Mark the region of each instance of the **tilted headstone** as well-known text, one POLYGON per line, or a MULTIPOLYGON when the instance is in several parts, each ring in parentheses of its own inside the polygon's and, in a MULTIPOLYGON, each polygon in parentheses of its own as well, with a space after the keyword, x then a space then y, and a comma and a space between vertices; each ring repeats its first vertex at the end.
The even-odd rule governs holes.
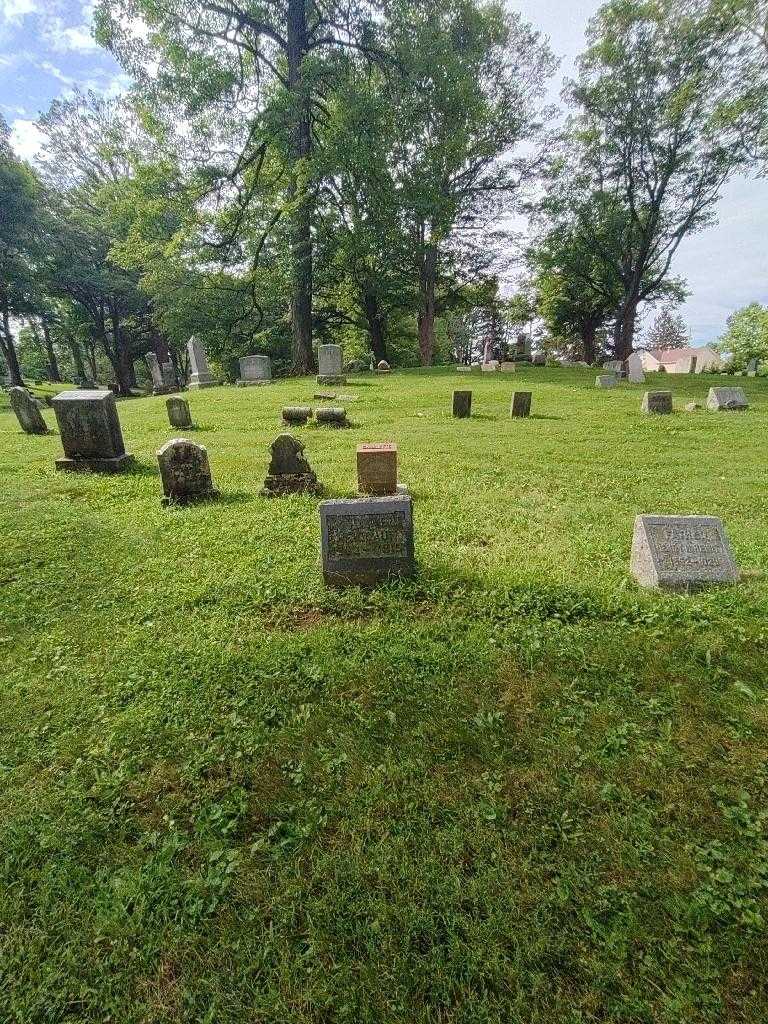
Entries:
POLYGON ((201 389, 216 386, 217 383, 211 372, 205 347, 197 337, 193 335, 187 343, 187 350, 191 375, 188 387, 192 389, 201 389))
POLYGON ((187 504, 217 497, 219 493, 214 487, 206 447, 185 439, 177 438, 166 443, 157 453, 164 493, 163 504, 187 504))
POLYGON ((742 411, 748 409, 749 405, 746 395, 743 389, 739 387, 725 387, 721 388, 711 388, 708 395, 707 404, 708 409, 714 411, 742 411))
POLYGON ((644 414, 653 415, 667 415, 673 413, 673 396, 671 391, 650 391, 645 393, 641 406, 641 410, 644 414))
POLYGON ((511 418, 525 418, 530 415, 532 396, 532 392, 514 392, 512 396, 510 411, 511 418))
POLYGON ((237 386, 255 386, 268 384, 272 381, 271 361, 270 357, 265 355, 249 355, 239 359, 240 378, 236 382, 237 386))
POLYGON ((453 416, 456 418, 467 418, 471 416, 472 396, 472 391, 460 391, 458 390, 453 392, 453 416))
POLYGON ((176 429, 192 429, 193 425, 191 414, 188 402, 184 399, 179 397, 172 397, 167 399, 166 404, 169 422, 172 427, 176 429))
POLYGON ((615 388, 618 382, 616 375, 612 373, 610 374, 598 375, 596 378, 596 387, 600 389, 606 389, 615 388))
POLYGON ((280 434, 270 447, 271 459, 266 479, 261 494, 268 497, 295 493, 320 494, 321 488, 314 472, 304 456, 304 446, 301 441, 289 434, 280 434))
POLYGON ((397 446, 393 443, 373 443, 358 445, 356 455, 357 459, 358 489, 360 493, 377 496, 391 495, 398 493, 397 446))
POLYGON ((721 520, 715 517, 699 516, 664 516, 640 515, 635 520, 630 569, 633 576, 642 586, 673 591, 691 591, 705 586, 738 582, 740 575, 721 520))
POLYGON ((318 425, 327 426, 335 428, 341 428, 349 426, 345 409, 340 407, 325 407, 316 409, 315 419, 318 425))
POLYGON ((23 431, 28 434, 41 435, 49 433, 37 402, 24 387, 14 386, 9 389, 10 404, 23 431))
POLYGON ((343 350, 340 345, 330 344, 318 345, 318 371, 317 382, 321 384, 346 384, 343 368, 343 350))
POLYGON ((117 472, 124 470, 133 462, 133 456, 126 453, 114 396, 111 392, 74 390, 61 392, 53 398, 53 404, 65 457, 57 459, 55 464, 57 469, 74 471, 117 472))
POLYGON ((290 406, 283 407, 281 413, 283 421, 287 424, 297 426, 304 426, 312 416, 313 412, 312 408, 308 406, 290 406))
POLYGON ((150 351, 145 354, 145 360, 150 371, 152 381, 153 389, 161 389, 164 385, 163 376, 159 360, 155 352, 150 351))
POLYGON ((629 382, 637 384, 645 382, 645 375, 642 358, 638 353, 632 353, 627 360, 627 373, 629 382))
POLYGON ((352 585, 370 586, 395 578, 412 577, 415 571, 412 500, 409 496, 389 496, 347 500, 334 500, 322 502, 320 506, 323 575, 326 583, 337 586, 352 585))

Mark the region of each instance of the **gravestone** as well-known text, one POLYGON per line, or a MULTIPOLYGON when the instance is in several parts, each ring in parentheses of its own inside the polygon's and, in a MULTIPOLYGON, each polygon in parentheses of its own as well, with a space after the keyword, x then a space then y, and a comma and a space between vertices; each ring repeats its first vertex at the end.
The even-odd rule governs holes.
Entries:
POLYGON ((457 372, 471 373, 473 368, 474 367, 466 365, 460 364, 456 366, 457 372))
POLYGON ((23 431, 28 434, 39 435, 48 434, 48 429, 37 403, 24 387, 14 386, 9 389, 10 404, 23 431))
POLYGON ((318 370, 317 383, 329 385, 347 383, 343 371, 343 351, 341 346, 333 344, 318 345, 318 370))
POLYGON ((617 373, 623 370, 624 365, 622 360, 609 360, 603 364, 603 369, 617 373))
POLYGON ((57 469, 71 471, 118 472, 128 467, 133 461, 133 456, 126 453, 114 396, 110 391, 74 390, 60 393, 52 399, 65 456, 57 459, 55 464, 57 469))
POLYGON ((515 342, 514 359, 517 362, 529 362, 531 359, 531 341, 530 337, 524 334, 519 334, 515 342))
POLYGON ((158 358, 155 352, 150 351, 145 354, 145 360, 151 375, 153 390, 160 389, 163 387, 163 377, 158 358))
POLYGON ((710 585, 738 583, 740 574, 729 545, 722 521, 716 517, 698 516, 664 516, 640 515, 635 520, 630 569, 633 576, 644 587, 686 592, 710 585))
POLYGON ((236 381, 236 386, 261 386, 272 383, 271 358, 265 355, 250 355, 239 359, 240 378, 236 381))
POLYGON ((457 391, 453 391, 453 416, 456 418, 467 418, 471 416, 472 396, 472 391, 457 391))
POLYGON ((153 395, 161 395, 177 390, 174 368, 172 362, 167 362, 161 365, 155 352, 150 351, 145 354, 145 360, 149 368, 152 380, 152 391, 153 395))
POLYGON ((188 402, 182 398, 175 396, 167 399, 166 404, 169 422, 172 427, 176 429, 192 429, 193 425, 191 414, 188 402))
POLYGON ((546 366, 546 357, 545 353, 538 353, 533 356, 533 366, 546 366))
POLYGON ((616 388, 618 381, 614 373, 596 376, 596 387, 600 389, 607 389, 616 388))
POLYGON ((280 434, 271 446, 271 460, 261 495, 268 497, 299 493, 319 495, 322 490, 312 469, 304 456, 304 446, 301 441, 289 434, 280 434))
POLYGON ((176 390, 178 386, 176 379, 176 375, 174 366, 172 362, 169 361, 160 365, 161 372, 163 380, 163 386, 165 390, 176 390))
POLYGON ((334 428, 344 428, 349 426, 345 409, 340 407, 325 407, 316 409, 315 419, 318 425, 327 426, 334 428))
POLYGON ((501 372, 508 373, 512 373, 516 372, 516 368, 517 364, 512 361, 502 361, 500 367, 501 372))
POLYGON ((746 368, 747 372, 747 376, 751 377, 755 377, 757 375, 759 368, 759 359, 753 358, 749 360, 746 368))
POLYGON ((313 412, 311 407, 305 406, 289 406, 282 409, 281 413, 283 421, 287 424, 295 426, 305 426, 311 417, 313 412))
POLYGON ((352 585, 371 586, 391 579, 412 577, 415 571, 412 507, 412 499, 408 496, 388 496, 358 499, 324 501, 320 506, 323 577, 327 584, 338 586, 352 585))
POLYGON ((163 504, 188 504, 217 497, 219 493, 214 487, 206 448, 189 440, 179 438, 168 441, 157 453, 164 493, 163 504))
POLYGON ((724 387, 722 388, 711 388, 708 395, 707 404, 708 409, 714 411, 743 411, 749 408, 749 404, 743 389, 739 387, 724 387))
POLYGON ((632 353, 627 360, 627 371, 628 379, 630 383, 640 384, 645 382, 645 375, 642 358, 638 353, 632 353))
POLYGON ((695 412, 701 409, 702 407, 698 402, 693 401, 688 403, 687 403, 685 407, 685 411, 691 413, 695 412))
POLYGON ((498 372, 500 364, 497 360, 490 360, 483 363, 481 367, 483 372, 498 372))
POLYGON ((373 443, 358 445, 357 452, 358 491, 362 494, 378 496, 392 495, 398 493, 397 466, 397 446, 393 443, 373 443))
POLYGON ((317 392, 312 396, 316 400, 321 400, 325 401, 330 400, 336 400, 338 397, 337 393, 325 392, 317 392))
POLYGON ((197 337, 193 335, 187 343, 187 350, 191 375, 188 387, 192 389, 201 389, 216 386, 217 383, 210 370, 206 349, 197 337))
POLYGON ((510 411, 511 418, 525 418, 530 415, 532 396, 532 392, 514 392, 512 396, 510 411))
POLYGON ((646 414, 665 415, 673 413, 673 396, 671 391, 650 391, 645 393, 641 406, 641 411, 646 414))
POLYGON ((377 372, 379 373, 386 374, 391 372, 391 368, 388 362, 384 360, 380 360, 377 366, 377 372))

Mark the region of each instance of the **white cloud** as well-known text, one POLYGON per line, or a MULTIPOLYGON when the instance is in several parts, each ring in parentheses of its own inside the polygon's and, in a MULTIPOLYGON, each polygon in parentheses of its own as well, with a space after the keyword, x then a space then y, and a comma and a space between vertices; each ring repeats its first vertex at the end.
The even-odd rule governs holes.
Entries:
POLYGON ((31 161, 38 155, 44 143, 44 136, 37 126, 33 121, 25 119, 17 119, 12 122, 10 139, 13 149, 21 159, 31 161))
POLYGON ((45 37, 52 49, 58 52, 88 52, 101 48, 92 36, 89 24, 66 27, 61 18, 52 18, 45 30, 45 37))
POLYGON ((49 61, 43 61, 37 65, 41 70, 46 72, 51 75, 64 84, 70 87, 74 87, 76 83, 74 79, 67 75, 55 65, 49 61))
POLYGON ((11 22, 20 22, 24 16, 34 13, 38 10, 37 0, 0 0, 0 16, 4 21, 11 22))

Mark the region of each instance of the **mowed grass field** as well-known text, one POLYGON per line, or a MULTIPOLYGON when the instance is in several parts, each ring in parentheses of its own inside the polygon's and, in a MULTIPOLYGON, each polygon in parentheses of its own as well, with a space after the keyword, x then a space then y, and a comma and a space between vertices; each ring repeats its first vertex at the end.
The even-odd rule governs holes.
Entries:
POLYGON ((597 392, 594 371, 531 369, 512 377, 437 371, 359 377, 345 387, 353 430, 296 430, 329 496, 355 495, 357 443, 397 441, 401 477, 414 495, 418 579, 369 591, 327 591, 320 576, 318 500, 259 498, 281 405, 313 401, 314 381, 281 381, 268 388, 221 388, 188 394, 222 499, 192 508, 163 509, 155 452, 171 436, 163 397, 118 402, 126 445, 138 458, 134 472, 113 478, 55 473, 60 438, 23 436, 5 402, 0 408, 0 1021, 251 1024, 522 1024, 764 1022, 768 1014, 768 380, 674 376, 597 392), (721 515, 745 577, 739 586, 685 597, 640 591, 627 574, 634 516, 650 512, 721 515), (644 388, 672 387, 678 411, 714 384, 744 384, 751 410, 644 418, 639 409, 644 388), (511 421, 507 409, 514 388, 533 390, 533 417, 511 421), (451 419, 451 391, 472 387, 473 419, 451 419))

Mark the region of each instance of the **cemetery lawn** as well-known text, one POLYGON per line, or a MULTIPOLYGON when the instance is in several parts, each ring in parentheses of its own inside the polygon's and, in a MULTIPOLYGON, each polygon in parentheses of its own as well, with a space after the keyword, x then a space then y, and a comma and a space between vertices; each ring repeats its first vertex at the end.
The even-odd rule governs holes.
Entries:
POLYGON ((639 415, 645 387, 673 387, 677 409, 727 378, 650 377, 647 385, 598 392, 594 371, 531 369, 514 377, 414 371, 349 383, 351 430, 297 429, 329 496, 354 495, 356 444, 392 440, 399 444, 401 478, 414 494, 418 579, 368 592, 326 590, 320 575, 318 500, 258 498, 282 404, 313 402, 314 381, 284 381, 267 388, 218 388, 187 395, 222 498, 199 507, 162 509, 155 452, 170 436, 163 397, 118 402, 123 431, 138 466, 122 477, 56 474, 59 437, 26 437, 0 400, 0 1021, 251 1024, 514 1024, 766 1022, 768 1010, 768 380, 741 379, 752 404, 748 413, 639 415), (640 591, 627 575, 633 518, 650 512, 721 515, 745 577, 739 586, 683 597, 640 591), (474 389, 473 419, 450 418, 451 391, 474 389), (533 418, 507 417, 514 388, 533 390, 533 418))

